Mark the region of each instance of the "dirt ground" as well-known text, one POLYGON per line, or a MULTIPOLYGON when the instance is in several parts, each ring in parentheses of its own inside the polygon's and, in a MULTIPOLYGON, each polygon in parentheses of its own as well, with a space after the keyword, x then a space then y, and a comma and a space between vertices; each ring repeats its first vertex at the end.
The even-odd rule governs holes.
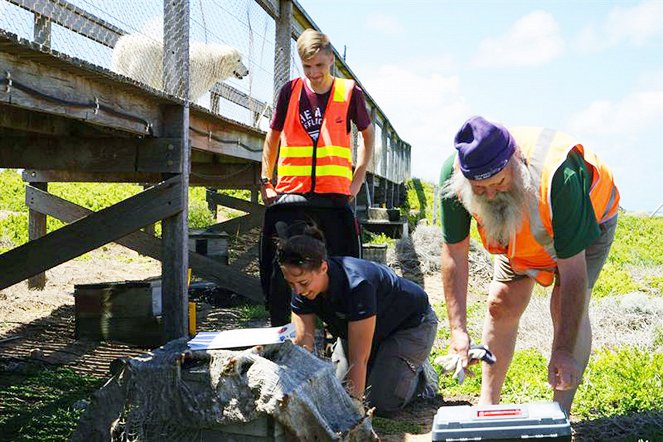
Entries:
MULTIPOLYGON (((76 260, 65 263, 47 272, 47 284, 43 291, 30 291, 25 281, 0 292, 0 358, 9 358, 18 360, 35 359, 48 364, 65 365, 80 373, 90 374, 104 378, 109 377, 110 362, 119 357, 130 357, 144 353, 147 349, 131 347, 119 344, 78 340, 74 340, 74 285, 127 280, 139 280, 160 275, 160 263, 116 245, 107 245, 76 260)), ((408 441, 430 441, 432 420, 438 407, 446 405, 472 404, 476 399, 472 397, 443 397, 439 395, 434 399, 416 401, 392 419, 415 424, 421 429, 421 434, 383 431, 380 438, 385 442, 408 441)), ((574 423, 575 440, 623 440, 619 435, 625 435, 634 416, 620 420, 598 423, 600 431, 592 423, 584 422, 574 423)), ((231 308, 221 308, 199 303, 198 308, 199 330, 211 330, 232 327, 238 323, 237 313, 231 308)), ((238 258, 247 261, 241 266, 253 274, 258 270, 251 258, 256 249, 251 243, 236 244, 236 250, 230 259, 238 258)), ((439 275, 420 276, 433 304, 442 300, 441 279, 439 275)))

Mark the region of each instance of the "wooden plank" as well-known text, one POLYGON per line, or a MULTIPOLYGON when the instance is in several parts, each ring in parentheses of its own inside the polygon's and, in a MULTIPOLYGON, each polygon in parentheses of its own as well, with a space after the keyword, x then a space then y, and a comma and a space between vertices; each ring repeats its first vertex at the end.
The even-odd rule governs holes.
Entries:
POLYGON ((192 148, 214 153, 253 161, 260 162, 262 158, 262 148, 264 140, 264 132, 260 131, 254 130, 237 125, 231 125, 213 118, 199 118, 193 117, 189 133, 192 148))
POLYGON ((208 201, 237 210, 249 213, 255 213, 264 214, 265 206, 238 198, 233 197, 220 193, 208 193, 208 201))
MULTIPOLYGON (((29 208, 28 221, 28 237, 30 241, 37 239, 46 235, 47 231, 47 216, 44 214, 32 208, 29 208)), ((28 283, 28 288, 41 290, 45 287, 46 277, 44 271, 29 278, 28 283)), ((34 183, 33 186, 37 189, 46 192, 48 187, 48 183, 34 183)))
POLYGON ((43 113, 34 112, 6 105, 0 105, 0 127, 37 134, 49 135, 66 136, 70 135, 78 123, 77 121, 43 113))
POLYGON ((125 131, 139 135, 160 135, 160 115, 156 97, 146 94, 138 94, 136 88, 118 87, 118 83, 112 83, 106 78, 101 78, 65 62, 51 55, 37 52, 42 60, 38 63, 14 53, 0 51, 0 82, 3 86, 0 90, 0 103, 33 111, 52 114, 125 131), (47 63, 51 59, 58 62, 47 63))
POLYGON ((79 8, 64 0, 6 0, 11 3, 46 18, 50 21, 71 30, 92 40, 111 48, 115 46, 116 40, 126 32, 80 8, 79 8))
POLYGON ((271 104, 265 103, 252 97, 245 93, 225 83, 217 83, 209 90, 213 93, 233 103, 243 107, 255 113, 268 119, 271 119, 272 115, 272 109, 271 104))
MULTIPOLYGON (((30 182, 85 182, 108 183, 159 183, 162 179, 161 174, 156 173, 122 172, 82 172, 70 170, 53 170, 25 169, 23 173, 23 181, 30 182)), ((207 167, 200 173, 194 162, 189 180, 189 186, 207 186, 222 189, 252 189, 255 185, 255 178, 252 170, 255 165, 218 164, 206 165, 215 167, 224 173, 220 173, 216 171, 209 173, 207 167)))
MULTIPOLYGON (((145 226, 171 215, 182 208, 181 195, 182 191, 180 183, 173 181, 166 181, 119 203, 95 213, 33 241, 27 243, 0 255, 0 289, 7 287, 124 236, 145 226)), ((33 199, 27 202, 33 207, 41 206, 40 202, 33 199)), ((39 194, 32 194, 32 198, 38 198, 39 194)))
POLYGON ((99 172, 85 172, 70 170, 53 170, 25 169, 23 172, 23 181, 36 183, 45 182, 72 182, 121 183, 157 183, 162 180, 161 174, 155 173, 109 172, 111 173, 99 172))
POLYGON ((181 172, 182 163, 173 146, 180 140, 173 138, 164 139, 150 138, 142 139, 116 138, 51 137, 36 135, 26 136, 5 136, 0 139, 0 167, 7 168, 56 169, 73 170, 89 172, 181 172))
POLYGON ((254 228, 261 227, 263 223, 264 215, 260 213, 254 213, 242 216, 207 227, 207 230, 218 232, 225 232, 231 235, 238 236, 245 234, 254 228))
MULTIPOLYGON (((263 298, 258 280, 241 272, 235 265, 228 266, 208 257, 189 251, 189 263, 193 273, 205 279, 213 282, 240 295, 261 303, 263 298)), ((67 223, 72 223, 95 212, 38 189, 34 186, 26 186, 26 203, 31 210, 36 210, 67 223)), ((157 260, 162 260, 162 240, 142 231, 136 231, 115 241, 116 243, 157 260)))

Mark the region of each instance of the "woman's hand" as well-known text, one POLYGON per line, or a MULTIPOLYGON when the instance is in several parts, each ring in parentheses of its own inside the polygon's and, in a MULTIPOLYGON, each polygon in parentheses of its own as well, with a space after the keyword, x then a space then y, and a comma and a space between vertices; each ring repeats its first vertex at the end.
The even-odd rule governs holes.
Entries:
POLYGON ((346 383, 349 394, 355 398, 362 398, 364 394, 367 375, 367 366, 371 351, 376 321, 376 315, 371 317, 356 321, 350 321, 348 324, 348 356, 349 370, 346 383))
POLYGON ((300 315, 293 312, 291 319, 296 331, 296 336, 293 342, 313 353, 314 347, 315 321, 315 314, 304 314, 300 315))

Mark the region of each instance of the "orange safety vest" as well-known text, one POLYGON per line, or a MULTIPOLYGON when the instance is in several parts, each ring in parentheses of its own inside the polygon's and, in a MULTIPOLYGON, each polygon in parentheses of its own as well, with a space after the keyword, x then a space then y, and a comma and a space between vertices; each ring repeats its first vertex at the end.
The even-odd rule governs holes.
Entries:
POLYGON ((275 190, 279 193, 332 193, 349 195, 352 178, 352 159, 351 136, 347 129, 346 120, 350 103, 350 98, 355 82, 348 79, 335 78, 331 88, 330 99, 325 110, 317 143, 314 142, 303 126, 300 119, 300 97, 303 92, 303 79, 298 79, 294 82, 282 133, 277 171, 278 179, 275 190))
POLYGON ((548 286, 553 283, 555 270, 557 266, 552 221, 551 189, 553 176, 571 150, 575 150, 582 155, 587 167, 592 171, 592 182, 590 188, 590 198, 597 221, 602 224, 617 214, 619 203, 619 193, 614 183, 612 173, 594 153, 586 149, 567 134, 550 129, 524 127, 509 129, 521 151, 536 186, 539 190, 538 205, 531 205, 525 216, 520 230, 512 236, 507 247, 487 243, 484 232, 478 219, 478 229, 485 247, 492 254, 506 254, 514 271, 530 276, 543 286, 548 286))

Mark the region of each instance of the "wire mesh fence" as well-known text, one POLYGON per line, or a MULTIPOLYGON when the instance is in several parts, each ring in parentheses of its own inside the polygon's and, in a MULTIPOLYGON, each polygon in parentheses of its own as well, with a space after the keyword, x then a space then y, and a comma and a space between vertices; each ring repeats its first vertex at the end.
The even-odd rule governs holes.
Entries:
MULTIPOLYGON (((267 130, 278 91, 287 80, 303 76, 292 31, 298 28, 292 24, 292 11, 288 9, 287 27, 265 9, 266 0, 181 0, 164 2, 160 0, 0 0, 0 29, 41 45, 57 53, 80 59, 99 67, 127 77, 149 88, 190 101, 224 117, 263 130, 267 130)), ((395 162, 387 156, 401 146, 392 139, 383 140, 382 127, 391 127, 383 115, 376 122, 376 149, 369 171, 385 177, 387 166, 395 162)), ((355 158, 357 145, 363 140, 355 129, 353 137, 355 158)), ((287 4, 289 8, 300 7, 287 4)))

